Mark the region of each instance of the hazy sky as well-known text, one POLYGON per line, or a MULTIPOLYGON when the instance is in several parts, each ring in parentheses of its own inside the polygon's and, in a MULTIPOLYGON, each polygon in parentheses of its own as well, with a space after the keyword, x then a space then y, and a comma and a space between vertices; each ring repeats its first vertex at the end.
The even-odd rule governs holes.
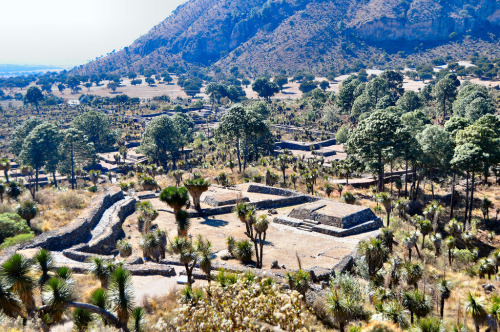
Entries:
POLYGON ((83 64, 96 57, 121 48, 130 44, 137 38, 164 19, 179 5, 186 0, 2 0, 0 4, 0 64, 27 64, 60 65, 69 66, 83 64))

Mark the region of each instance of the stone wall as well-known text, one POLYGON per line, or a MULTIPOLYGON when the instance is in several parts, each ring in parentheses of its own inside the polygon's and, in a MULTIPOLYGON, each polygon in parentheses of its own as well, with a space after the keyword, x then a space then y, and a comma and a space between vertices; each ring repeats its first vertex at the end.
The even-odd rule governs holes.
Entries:
POLYGON ((323 141, 314 143, 310 143, 291 141, 282 141, 275 144, 275 148, 294 150, 306 151, 310 151, 312 145, 314 148, 316 150, 322 149, 320 148, 325 147, 331 146, 336 144, 336 140, 335 138, 323 141))
POLYGON ((88 247, 85 251, 90 253, 107 254, 116 248, 116 243, 120 238, 124 236, 122 225, 127 216, 135 212, 136 198, 128 198, 115 204, 116 205, 110 213, 110 219, 106 225, 103 225, 103 229, 101 234, 94 238, 88 243, 88 247))
POLYGON ((92 200, 88 208, 81 212, 79 216, 69 224, 59 229, 47 232, 40 235, 31 241, 26 243, 8 248, 4 252, 0 257, 0 263, 3 263, 17 251, 32 248, 43 248, 49 250, 62 250, 86 241, 91 237, 91 231, 97 224, 106 210, 116 202, 124 198, 123 192, 119 188, 113 187, 105 190, 104 193, 99 195, 92 200))
POLYGON ((117 188, 113 187, 106 190, 104 194, 100 195, 92 200, 87 210, 83 212, 72 222, 66 226, 60 229, 44 233, 27 243, 23 248, 33 248, 40 247, 49 250, 59 250, 67 248, 79 243, 84 242, 90 237, 91 231, 97 224, 100 220, 104 212, 112 205, 116 202, 124 198, 123 192, 117 188))

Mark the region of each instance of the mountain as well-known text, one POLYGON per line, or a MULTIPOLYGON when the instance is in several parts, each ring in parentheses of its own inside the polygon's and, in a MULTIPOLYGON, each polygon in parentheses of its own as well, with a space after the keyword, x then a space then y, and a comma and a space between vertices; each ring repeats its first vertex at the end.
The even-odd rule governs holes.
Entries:
POLYGON ((500 0, 243 0, 191 0, 176 9, 169 17, 125 49, 77 68, 75 72, 90 74, 100 72, 125 72, 142 68, 163 69, 174 63, 203 66, 219 66, 224 72, 237 65, 242 72, 253 75, 267 71, 307 69, 319 72, 351 66, 357 59, 373 66, 402 65, 407 61, 416 63, 447 55, 460 59, 475 52, 497 57, 500 53, 499 41, 500 29, 500 0))

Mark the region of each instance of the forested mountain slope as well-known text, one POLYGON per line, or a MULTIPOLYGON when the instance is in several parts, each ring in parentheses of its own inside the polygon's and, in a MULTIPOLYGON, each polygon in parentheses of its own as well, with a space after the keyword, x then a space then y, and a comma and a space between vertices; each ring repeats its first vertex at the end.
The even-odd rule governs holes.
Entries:
POLYGON ((142 67, 162 69, 172 64, 181 62, 204 66, 219 65, 224 71, 235 65, 249 74, 257 74, 266 71, 309 69, 317 70, 338 69, 352 65, 354 60, 360 60, 367 64, 382 66, 389 63, 402 65, 406 60, 419 62, 440 55, 464 56, 475 51, 493 55, 499 52, 498 38, 500 29, 500 0, 323 0, 190 0, 176 10, 173 14, 125 49, 80 67, 76 71, 88 73, 137 70, 142 67))

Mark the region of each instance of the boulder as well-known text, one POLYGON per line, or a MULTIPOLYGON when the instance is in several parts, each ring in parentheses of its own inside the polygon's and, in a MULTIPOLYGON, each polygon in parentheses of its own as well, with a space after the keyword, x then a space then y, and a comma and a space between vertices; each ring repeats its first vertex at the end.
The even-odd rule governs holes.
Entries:
POLYGON ((279 264, 277 260, 274 260, 272 263, 270 268, 273 269, 280 269, 280 268, 279 264))
POLYGON ((136 264, 144 264, 142 257, 136 256, 132 256, 128 258, 127 258, 125 262, 127 264, 133 265, 136 264))

